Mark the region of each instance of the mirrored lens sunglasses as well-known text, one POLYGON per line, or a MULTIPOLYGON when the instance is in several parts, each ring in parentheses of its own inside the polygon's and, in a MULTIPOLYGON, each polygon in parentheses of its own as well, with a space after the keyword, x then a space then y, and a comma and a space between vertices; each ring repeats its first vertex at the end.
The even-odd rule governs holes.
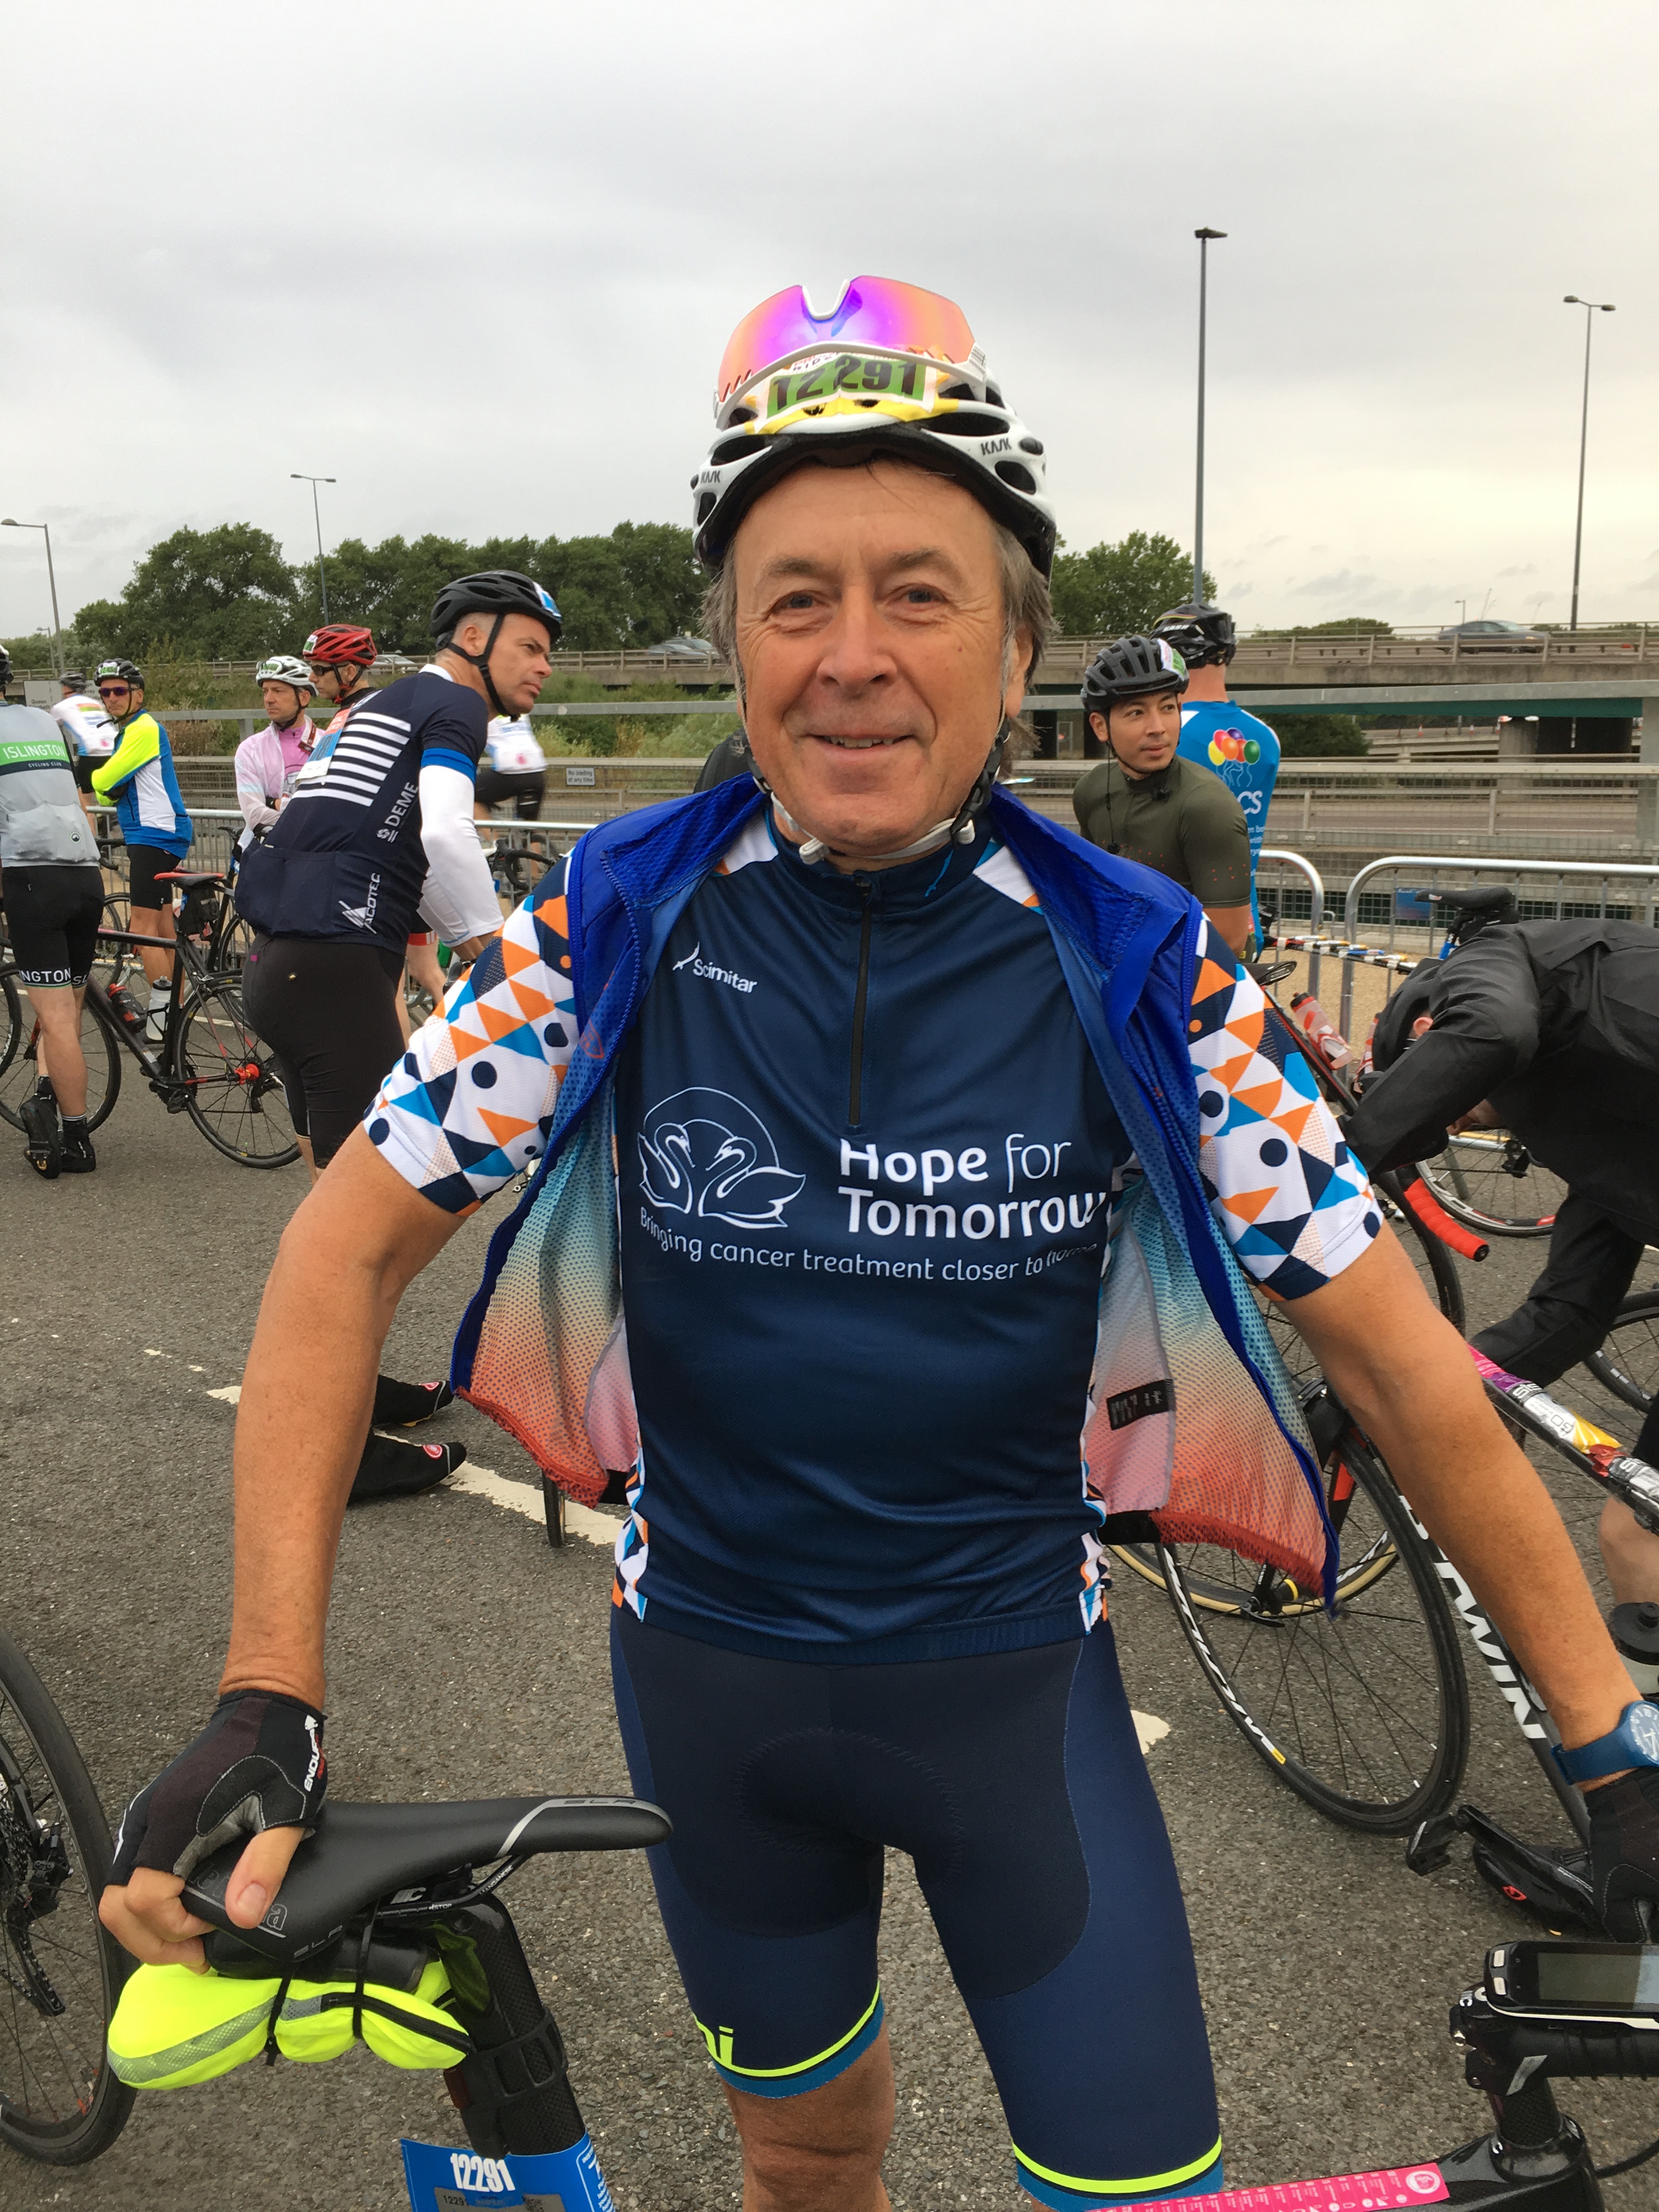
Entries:
POLYGON ((926 356, 945 362, 966 363, 974 349, 973 334, 961 309, 945 297, 896 280, 860 275, 850 280, 827 315, 814 315, 803 287, 796 285, 762 302, 735 328, 722 356, 717 382, 717 406, 757 373, 811 345, 842 347, 860 343, 886 350, 926 356))

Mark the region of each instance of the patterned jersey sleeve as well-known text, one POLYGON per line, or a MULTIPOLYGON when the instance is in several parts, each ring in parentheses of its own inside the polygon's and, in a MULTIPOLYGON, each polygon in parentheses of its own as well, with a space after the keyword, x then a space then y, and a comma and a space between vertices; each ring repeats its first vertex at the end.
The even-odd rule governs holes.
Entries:
POLYGON ((1352 1155, 1303 1055, 1285 1038, 1260 987, 1235 963, 1215 933, 1206 928, 1188 1026, 1188 1048, 1200 1094, 1200 1167, 1213 1212, 1243 1268, 1278 1298, 1298 1299, 1331 1281, 1362 1255, 1379 1231, 1382 1218, 1362 1166, 1352 1155))
POLYGON ((573 1049, 575 1030, 562 864, 515 911, 461 984, 411 1039, 410 1048, 382 1085, 366 1117, 367 1131, 383 1158, 406 1182, 447 1211, 463 1214, 501 1188, 542 1153, 550 1129, 557 1093, 573 1049))

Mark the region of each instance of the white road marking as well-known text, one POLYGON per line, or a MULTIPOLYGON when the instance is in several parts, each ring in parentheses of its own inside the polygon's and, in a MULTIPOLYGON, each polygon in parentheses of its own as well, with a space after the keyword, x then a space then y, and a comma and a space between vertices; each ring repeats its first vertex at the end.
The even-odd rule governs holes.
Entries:
POLYGON ((1132 1719, 1135 1726, 1140 1750, 1144 1754, 1156 1743, 1170 1734, 1170 1724, 1162 1719, 1132 1708, 1132 1719))
POLYGON ((235 1384, 206 1391, 206 1395, 214 1399, 233 1405, 239 1404, 242 1386, 235 1384))
MULTIPOLYGON (((494 1471, 468 1461, 448 1479, 447 1489, 481 1497, 503 1509, 521 1514, 541 1526, 545 1526, 545 1509, 538 1487, 502 1478, 494 1471)), ((588 1509, 567 1498, 565 1511, 566 1533, 578 1534, 609 1553, 613 1547, 623 1517, 588 1509)))

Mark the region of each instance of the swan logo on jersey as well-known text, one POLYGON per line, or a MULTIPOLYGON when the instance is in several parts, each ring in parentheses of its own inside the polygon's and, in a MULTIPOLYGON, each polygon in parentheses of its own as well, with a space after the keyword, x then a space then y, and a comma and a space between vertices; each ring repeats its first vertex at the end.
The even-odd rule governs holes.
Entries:
POLYGON ((781 1167, 771 1136, 759 1118, 739 1100, 722 1091, 697 1087, 679 1091, 653 1107, 646 1116, 637 1140, 646 1198, 659 1210, 753 1229, 784 1228, 783 1209, 804 1188, 806 1177, 781 1167))

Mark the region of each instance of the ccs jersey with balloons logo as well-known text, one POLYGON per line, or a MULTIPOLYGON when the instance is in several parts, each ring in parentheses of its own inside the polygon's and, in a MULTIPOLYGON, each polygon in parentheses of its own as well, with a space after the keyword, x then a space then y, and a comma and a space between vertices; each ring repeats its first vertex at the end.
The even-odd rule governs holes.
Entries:
MULTIPOLYGON (((1280 764, 1280 743, 1273 728, 1231 701, 1182 705, 1178 757, 1217 774, 1238 799, 1246 819, 1251 858, 1253 908, 1255 876, 1265 836, 1268 811, 1280 764)), ((1260 928, 1259 909, 1255 921, 1260 928)))
MULTIPOLYGON (((762 814, 750 820, 668 927, 614 1079, 615 1157, 624 1325, 602 1363, 632 1408, 607 1442, 605 1466, 635 1468, 617 1557, 617 1601, 702 1641, 786 1658, 927 1659, 1025 1648, 1083 1634, 1101 1608, 1101 1509, 1086 1491, 1081 1446, 1097 1350, 1099 1293, 1115 1207, 1140 1172, 1087 1044, 1032 885, 1005 847, 959 847, 863 878, 805 866, 762 814)), ((562 875, 555 872, 416 1038, 369 1110, 367 1132, 388 1164, 437 1204, 459 1212, 510 1181, 543 1152, 577 1036, 562 875)), ((1258 988, 1224 957, 1200 961, 1188 1025, 1201 1169, 1216 1215, 1245 1272, 1288 1297, 1318 1288, 1366 1249, 1379 1224, 1370 1192, 1297 1054, 1279 1050, 1258 988)), ((1114 1429, 1168 1410, 1158 1388, 1111 1401, 1114 1429)))

